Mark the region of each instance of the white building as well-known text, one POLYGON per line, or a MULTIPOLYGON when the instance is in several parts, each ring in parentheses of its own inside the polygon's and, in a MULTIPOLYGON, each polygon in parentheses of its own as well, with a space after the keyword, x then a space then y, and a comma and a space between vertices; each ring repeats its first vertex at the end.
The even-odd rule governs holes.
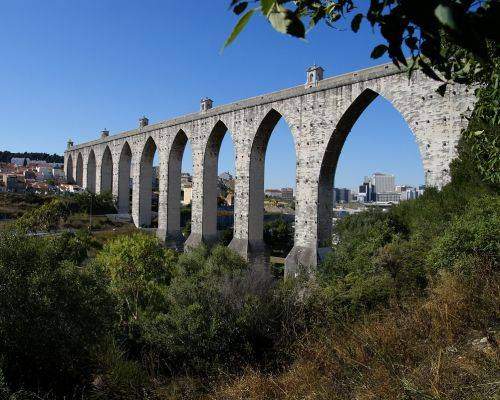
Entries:
POLYGON ((375 189, 375 194, 384 193, 395 193, 395 176, 391 174, 378 173, 374 173, 371 178, 371 182, 375 189))
POLYGON ((54 178, 59 179, 63 179, 65 178, 65 174, 63 169, 59 168, 52 168, 52 174, 54 178))
POLYGON ((11 158, 11 164, 15 164, 16 166, 20 166, 27 165, 30 163, 30 159, 28 158, 24 158, 24 157, 22 158, 11 158))
POLYGON ((34 169, 37 171, 37 177, 39 177, 40 176, 42 180, 53 178, 53 174, 52 172, 53 168, 49 166, 38 166, 34 169))

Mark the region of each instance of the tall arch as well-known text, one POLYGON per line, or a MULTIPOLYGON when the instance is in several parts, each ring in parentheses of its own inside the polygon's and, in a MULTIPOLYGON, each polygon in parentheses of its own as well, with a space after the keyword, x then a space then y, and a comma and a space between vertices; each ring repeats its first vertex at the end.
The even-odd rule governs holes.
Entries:
POLYGON ((76 184, 81 187, 83 187, 83 157, 81 152, 79 152, 77 157, 76 168, 76 184))
POLYGON ((121 214, 130 214, 130 188, 131 166, 132 154, 130 146, 128 142, 125 142, 122 148, 118 164, 118 196, 117 200, 118 212, 121 214))
POLYGON ((73 160, 71 155, 68 155, 66 166, 66 180, 68 183, 72 183, 74 182, 73 167, 73 160))
POLYGON ((102 193, 111 192, 113 185, 113 164, 112 155, 109 146, 106 146, 105 150, 102 157, 101 163, 101 167, 100 176, 101 176, 99 192, 102 193))
MULTIPOLYGON (((249 176, 249 197, 248 220, 248 239, 252 247, 256 248, 263 244, 264 214, 264 196, 265 158, 269 140, 276 126, 282 117, 281 113, 274 109, 271 109, 262 120, 258 128, 252 143, 250 155, 249 176)), ((295 139, 294 140, 295 158, 297 159, 295 145, 295 139)))
MULTIPOLYGON (((339 158, 347 138, 351 131, 354 125, 367 108, 375 99, 382 95, 371 89, 365 89, 349 106, 343 114, 330 137, 321 163, 320 172, 318 179, 318 242, 320 246, 328 246, 331 242, 332 234, 333 200, 333 189, 335 176, 337 169, 339 158)), ((388 101, 394 109, 401 113, 392 102, 388 101)), ((408 126, 410 126, 404 115, 401 115, 408 126)))
POLYGON ((91 149, 88 158, 87 165, 86 188, 89 192, 94 193, 96 192, 96 159, 95 154, 93 149, 91 149))
POLYGON ((150 227, 152 220, 152 192, 153 186, 152 182, 153 178, 153 160, 157 149, 157 145, 152 137, 149 137, 144 146, 141 154, 139 170, 140 168, 139 179, 139 212, 138 225, 141 227, 150 227))
POLYGON ((227 126, 220 119, 213 128, 208 138, 204 152, 203 175, 203 212, 202 221, 203 237, 206 242, 214 242, 218 239, 217 224, 219 187, 218 176, 218 164, 220 151, 222 142, 228 130, 227 126))

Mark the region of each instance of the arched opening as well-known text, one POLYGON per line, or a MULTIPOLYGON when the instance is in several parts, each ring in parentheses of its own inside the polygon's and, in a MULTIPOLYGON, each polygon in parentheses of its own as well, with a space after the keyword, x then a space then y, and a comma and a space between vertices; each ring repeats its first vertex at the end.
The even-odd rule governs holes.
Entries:
MULTIPOLYGON (((157 169, 153 170, 155 156, 157 148, 155 141, 150 137, 149 137, 142 151, 140 165, 139 188, 139 216, 138 225, 141 227, 152 227, 153 205, 153 189, 156 185, 158 178, 156 173, 157 169)), ((157 209, 157 201, 156 203, 156 211, 157 209)))
POLYGON ((214 127, 208 139, 204 155, 203 216, 203 236, 205 241, 209 242, 221 241, 227 246, 233 237, 234 216, 234 149, 232 145, 231 134, 228 134, 228 129, 222 121, 218 121, 214 127), (223 162, 224 169, 219 169, 219 159, 221 158, 223 162), (220 153, 223 148, 223 154, 219 158, 220 153))
POLYGON ((89 154, 87 165, 87 177, 86 188, 89 192, 94 193, 96 192, 96 160, 94 151, 92 149, 89 154))
POLYGON ((183 243, 190 233, 192 192, 192 162, 184 162, 187 158, 191 159, 190 154, 190 147, 188 138, 184 131, 180 130, 177 134, 173 142, 168 159, 168 177, 167 200, 167 233, 166 242, 177 247, 181 247, 183 243))
POLYGON ((101 169, 100 174, 101 174, 100 189, 100 193, 111 193, 113 184, 113 164, 112 155, 108 145, 107 145, 103 154, 101 165, 101 169))
POLYGON ((73 166, 73 162, 72 157, 73 156, 69 155, 68 156, 66 167, 66 181, 69 183, 74 183, 73 166))
POLYGON ((76 183, 79 187, 83 187, 83 157, 81 153, 78 153, 76 167, 76 183))
POLYGON ((130 214, 131 196, 132 192, 131 171, 131 167, 132 153, 128 142, 125 142, 122 148, 120 155, 118 167, 118 197, 117 201, 118 209, 118 213, 123 214, 130 214))
POLYGON ((423 182, 423 170, 418 147, 415 142, 413 133, 404 118, 390 102, 371 89, 365 89, 343 114, 330 138, 320 170, 318 200, 318 242, 320 247, 331 246, 333 222, 336 218, 347 214, 353 209, 384 206, 399 202, 404 195, 401 191, 413 185, 416 193, 423 182), (364 184, 365 180, 378 182, 376 187, 370 183, 364 184), (403 185, 396 186, 398 182, 403 185))
POLYGON ((252 246, 256 244, 265 242, 266 251, 273 257, 272 263, 284 264, 285 258, 293 246, 295 212, 294 199, 296 160, 294 141, 289 127, 280 113, 272 109, 263 119, 258 129, 252 145, 250 157, 249 194, 249 240, 252 246))

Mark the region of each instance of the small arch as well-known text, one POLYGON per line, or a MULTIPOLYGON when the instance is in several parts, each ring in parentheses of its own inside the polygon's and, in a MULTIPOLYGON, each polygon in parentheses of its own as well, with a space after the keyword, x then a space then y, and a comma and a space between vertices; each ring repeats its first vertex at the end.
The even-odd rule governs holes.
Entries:
POLYGON ((69 154, 67 159, 66 168, 66 180, 68 183, 72 183, 74 182, 73 167, 73 160, 71 154, 69 154))
POLYGON ((93 149, 91 149, 88 157, 87 166, 87 177, 86 188, 89 192, 94 193, 96 192, 96 159, 95 154, 93 149))
POLYGON ((167 224, 166 228, 167 242, 178 247, 182 248, 182 244, 186 239, 181 232, 182 225, 189 224, 189 214, 191 205, 192 183, 189 179, 191 175, 187 174, 183 177, 182 170, 183 159, 186 147, 189 139, 184 131, 181 128, 177 133, 172 143, 168 157, 167 211, 167 224), (186 208, 181 211, 181 205, 186 208), (180 218, 183 214, 185 218, 180 218), (183 183, 183 179, 187 181, 183 183))
POLYGON ((118 199, 117 197, 118 212, 121 214, 130 214, 130 206, 132 189, 131 180, 131 166, 132 154, 130 146, 127 140, 123 145, 120 153, 120 157, 118 163, 118 199))
POLYGON ((83 187, 83 156, 81 152, 79 152, 77 157, 76 170, 76 184, 81 187, 83 187))
POLYGON ((101 162, 101 169, 100 173, 101 177, 100 184, 100 193, 112 192, 113 182, 113 165, 112 154, 109 146, 106 146, 105 150, 104 150, 101 162))
POLYGON ((152 223, 153 175, 153 162, 157 148, 156 143, 152 137, 149 137, 146 142, 141 153, 140 164, 139 187, 139 215, 138 226, 143 227, 150 227, 152 223))

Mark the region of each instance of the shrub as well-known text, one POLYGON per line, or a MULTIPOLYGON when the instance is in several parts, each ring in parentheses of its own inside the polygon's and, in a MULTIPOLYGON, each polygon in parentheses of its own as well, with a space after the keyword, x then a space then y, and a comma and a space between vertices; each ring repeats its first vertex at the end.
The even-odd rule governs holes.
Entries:
POLYGON ((53 390, 57 393, 63 392, 70 393, 73 385, 80 383, 89 373, 89 369, 92 347, 109 328, 114 319, 114 304, 106 289, 103 277, 91 271, 79 270, 72 261, 68 261, 66 257, 78 259, 80 251, 69 252, 62 246, 57 246, 57 238, 46 239, 24 236, 17 233, 9 232, 2 235, 0 242, 0 322, 0 351, 6 376, 13 389, 21 387, 53 390))
POLYGON ((20 230, 26 232, 50 231, 59 228, 61 222, 69 216, 70 211, 66 202, 60 199, 53 199, 52 201, 26 213, 15 222, 15 227, 20 230))
POLYGON ((98 372, 93 380, 93 384, 91 398, 96 400, 100 399, 107 400, 141 400, 147 398, 150 391, 151 384, 150 379, 146 371, 139 362, 131 360, 127 360, 125 352, 119 346, 113 338, 107 337, 96 350, 95 357, 98 367, 98 372))
POLYGON ((485 257, 498 264, 500 252, 500 217, 499 213, 500 207, 500 200, 498 196, 486 196, 470 202, 470 207, 465 213, 457 215, 449 227, 444 231, 443 235, 436 240, 427 258, 429 267, 434 271, 452 266, 458 261, 470 255, 485 257))
POLYGON ((281 217, 264 225, 264 241, 274 254, 282 256, 287 254, 292 249, 294 241, 294 232, 291 223, 288 223, 281 217))
POLYGON ((84 213, 89 214, 92 209, 92 214, 96 215, 116 212, 116 208, 114 204, 114 200, 112 194, 108 192, 100 194, 94 194, 87 191, 84 192, 70 195, 65 198, 72 213, 84 213))
POLYGON ((245 323, 244 310, 233 303, 232 290, 236 280, 242 280, 247 267, 241 258, 226 248, 216 247, 210 256, 204 247, 180 256, 175 275, 171 283, 166 289, 167 303, 162 311, 148 316, 142 320, 142 333, 147 348, 162 357, 171 370, 179 371, 186 370, 207 373, 214 371, 222 365, 230 365, 229 359, 244 357, 248 352, 243 348, 248 338, 247 333, 242 327, 245 323))
POLYGON ((175 259, 172 250, 165 250, 154 236, 142 233, 136 233, 130 236, 120 236, 108 242, 96 258, 96 265, 100 266, 109 276, 110 288, 120 304, 120 316, 123 324, 127 325, 138 319, 141 313, 163 302, 162 298, 164 297, 163 288, 171 282, 173 263, 175 259))

